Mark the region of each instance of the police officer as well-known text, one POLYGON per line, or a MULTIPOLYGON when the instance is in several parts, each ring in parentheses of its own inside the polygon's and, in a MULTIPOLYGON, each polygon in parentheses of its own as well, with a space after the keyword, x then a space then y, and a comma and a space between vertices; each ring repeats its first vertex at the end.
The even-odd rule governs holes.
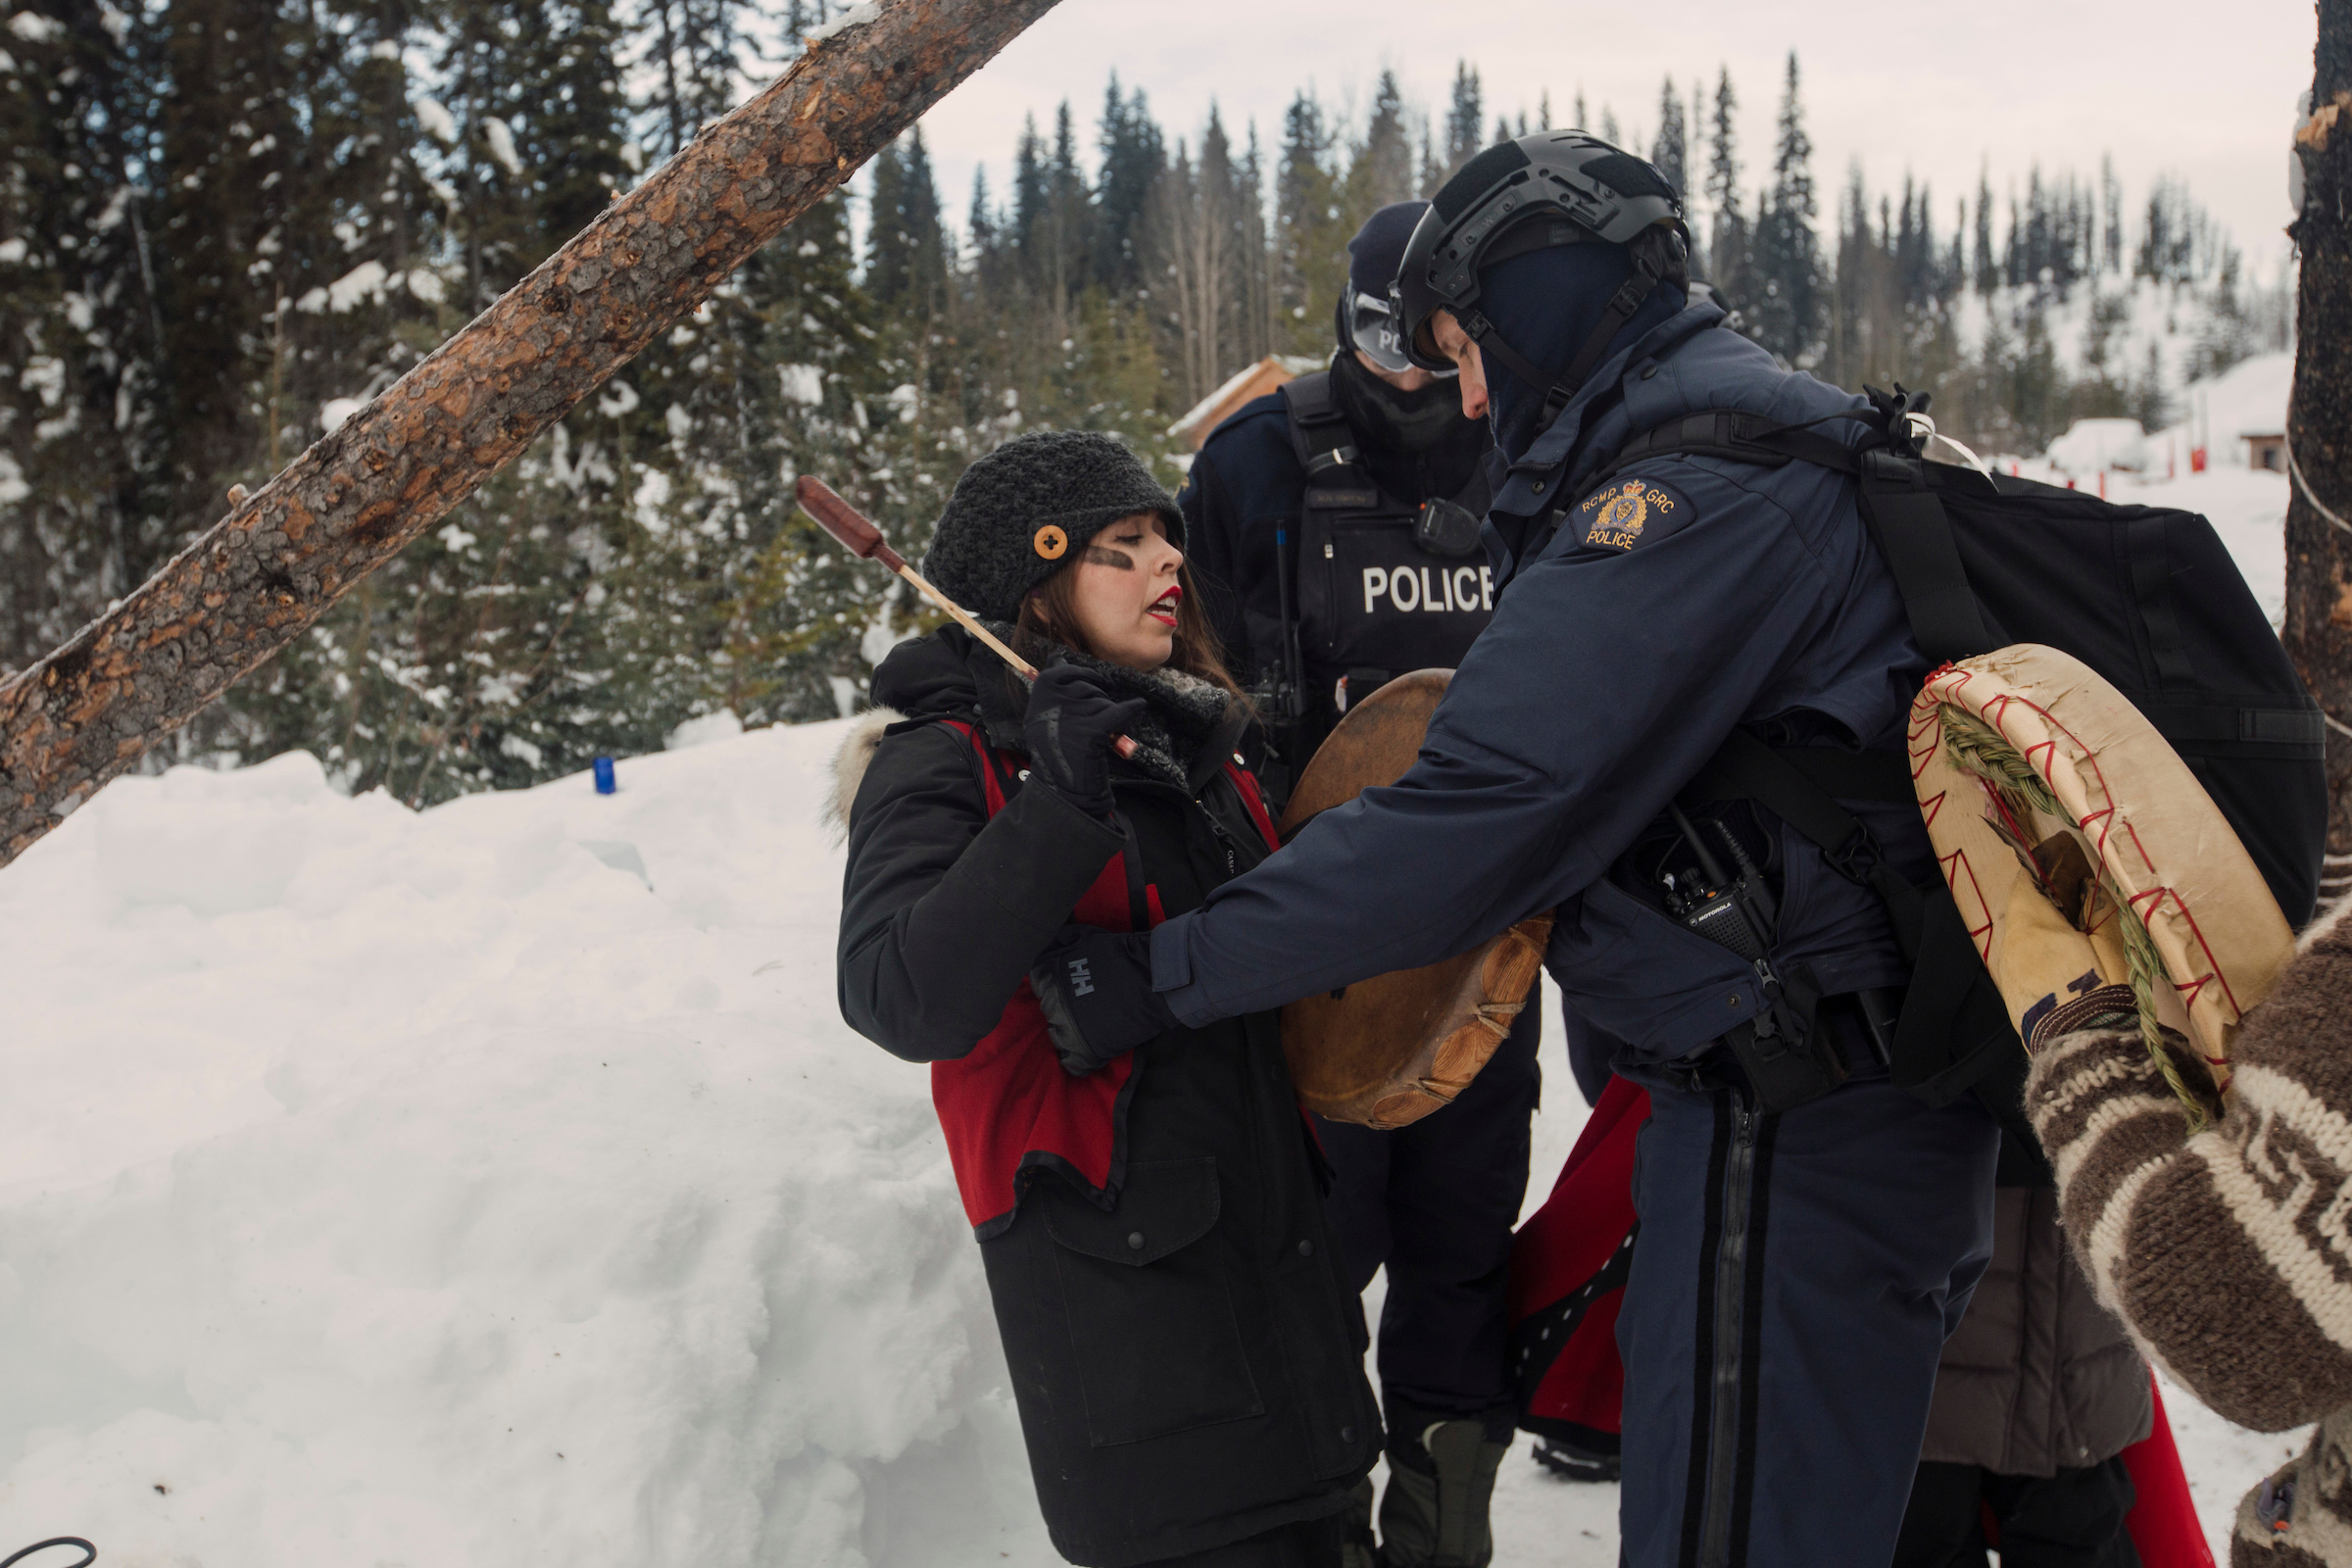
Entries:
POLYGON ((1349 270, 1335 309, 1337 344, 1330 366, 1250 403, 1218 426, 1198 454, 1180 498, 1207 610, 1237 669, 1256 685, 1279 745, 1289 743, 1292 778, 1347 707, 1395 675, 1423 667, 1453 667, 1492 615, 1494 591, 1479 532, 1489 496, 1484 463, 1493 446, 1485 420, 1464 416, 1450 368, 1437 372, 1406 360, 1390 296, 1396 266, 1427 203, 1413 200, 1378 209, 1348 244, 1349 270))
POLYGON ((1840 785, 1838 804, 1863 824, 1835 861, 1790 818, 1709 783, 1740 756, 1852 780, 1901 759, 1907 706, 1926 670, 1893 579, 1864 528, 1853 481, 1830 465, 1652 449, 1654 432, 1722 425, 1729 412, 1855 443, 1865 404, 1777 363, 1687 293, 1679 201, 1653 167, 1583 134, 1548 131, 1487 149, 1439 191, 1399 269, 1400 326, 1416 363, 1456 365, 1465 413, 1488 408, 1508 470, 1489 513, 1498 608, 1436 711, 1420 760, 1396 785, 1321 815, 1282 853, 1147 937, 1084 936, 1094 982, 1073 1020, 1099 1054, 1181 1020, 1196 1024, 1461 952, 1536 909, 1558 910, 1547 962, 1571 1008, 1624 1043, 1615 1065, 1652 1093, 1635 1178, 1639 1229, 1618 1332, 1625 1364, 1623 1552, 1634 1568, 1804 1568, 1889 1560, 1920 1448, 1939 1349, 1988 1258, 1997 1128, 1979 1104, 1894 1087, 1882 1025, 1912 976, 1870 865, 1930 886, 1934 859, 1916 809, 1840 785))
MULTIPOLYGON (((1457 665, 1492 615, 1492 577, 1480 540, 1491 437, 1485 421, 1465 414, 1450 366, 1434 370, 1406 359, 1391 295, 1397 266, 1428 202, 1382 207, 1349 242, 1349 271, 1336 308, 1337 346, 1329 368, 1297 379, 1236 413, 1201 447, 1180 499, 1205 604, 1245 682, 1255 682, 1284 757, 1300 767, 1348 706, 1399 672, 1457 665)), ((1319 1119, 1319 1138, 1336 1174, 1327 1209, 1358 1291, 1387 1266, 1377 1355, 1389 1435, 1390 1480, 1381 1509, 1384 1568, 1476 1568, 1493 1556, 1487 1514, 1496 1469, 1512 1438, 1513 1411, 1505 1369, 1505 1288, 1510 1238, 1528 1178, 1530 1120, 1539 1096, 1540 1012, 1531 1004, 1479 1077, 1446 1111, 1391 1133, 1319 1119)))

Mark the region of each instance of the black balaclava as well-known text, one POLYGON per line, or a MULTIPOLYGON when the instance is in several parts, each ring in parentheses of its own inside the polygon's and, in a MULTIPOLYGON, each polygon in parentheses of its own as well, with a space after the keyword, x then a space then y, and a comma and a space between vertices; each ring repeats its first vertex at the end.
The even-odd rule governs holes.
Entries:
POLYGON ((1350 350, 1335 356, 1331 381, 1342 412, 1359 440, 1359 457, 1375 480, 1391 494, 1415 502, 1434 496, 1451 498, 1466 488, 1490 443, 1486 424, 1462 416, 1458 382, 1451 378, 1435 381, 1413 392, 1401 391, 1364 368, 1350 350))
MULTIPOLYGON (((1479 306, 1502 339, 1538 368, 1556 372, 1565 369, 1600 321, 1610 299, 1632 270, 1626 246, 1590 243, 1549 247, 1503 261, 1481 271, 1479 306)), ((1508 460, 1517 461, 1543 431, 1542 410, 1549 388, 1530 386, 1491 356, 1484 361, 1495 442, 1508 460)), ((1686 308, 1686 290, 1671 283, 1660 283, 1612 340, 1603 362, 1686 308)))

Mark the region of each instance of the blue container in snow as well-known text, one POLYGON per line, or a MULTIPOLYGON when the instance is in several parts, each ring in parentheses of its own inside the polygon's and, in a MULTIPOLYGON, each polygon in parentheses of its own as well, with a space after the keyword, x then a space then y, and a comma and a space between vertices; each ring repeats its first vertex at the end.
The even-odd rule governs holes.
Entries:
POLYGON ((594 759, 592 766, 595 791, 601 795, 613 795, 616 791, 616 785, 613 760, 609 757, 600 756, 594 759))

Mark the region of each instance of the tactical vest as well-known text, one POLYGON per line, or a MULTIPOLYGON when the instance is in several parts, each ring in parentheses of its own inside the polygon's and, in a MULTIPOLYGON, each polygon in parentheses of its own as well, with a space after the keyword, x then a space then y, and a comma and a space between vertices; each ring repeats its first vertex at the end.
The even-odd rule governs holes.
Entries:
POLYGON ((1483 465, 1460 495, 1415 504, 1385 493, 1361 462, 1351 430, 1337 405, 1328 370, 1293 379, 1282 387, 1293 448, 1305 475, 1295 577, 1298 646, 1310 724, 1319 714, 1327 724, 1349 704, 1398 674, 1429 667, 1454 668, 1493 615, 1495 586, 1481 544, 1480 526, 1491 496, 1483 465))

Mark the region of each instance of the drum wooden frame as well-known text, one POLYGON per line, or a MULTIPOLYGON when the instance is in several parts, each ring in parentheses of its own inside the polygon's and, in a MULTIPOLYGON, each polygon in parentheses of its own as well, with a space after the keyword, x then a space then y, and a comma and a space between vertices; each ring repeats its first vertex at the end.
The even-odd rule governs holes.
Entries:
MULTIPOLYGON (((1298 1101, 1322 1116, 1386 1130, 1405 1125, 1447 1104, 1467 1087, 1506 1037, 1535 986, 1553 918, 1544 910, 1466 953, 1425 967, 1389 973, 1297 1001, 1282 1008, 1282 1040, 1298 1101)), ((1431 716, 1453 672, 1433 668, 1399 676, 1350 708, 1305 769, 1284 814, 1280 834, 1286 843, 1314 816, 1370 789, 1395 783, 1417 759, 1431 716)))
POLYGON ((2167 1028, 2187 1037, 2222 1091, 2229 1085, 2230 1046, 2243 1013, 2269 994, 2293 953, 2293 934, 2253 861, 2187 765, 2131 702, 2087 665, 2048 646, 2020 644, 1951 664, 1930 676, 1911 709, 1909 746, 1917 796, 1943 874, 1982 956, 1992 965, 2021 864, 2081 929, 2111 917, 2121 921, 2145 1036, 2167 1028))

